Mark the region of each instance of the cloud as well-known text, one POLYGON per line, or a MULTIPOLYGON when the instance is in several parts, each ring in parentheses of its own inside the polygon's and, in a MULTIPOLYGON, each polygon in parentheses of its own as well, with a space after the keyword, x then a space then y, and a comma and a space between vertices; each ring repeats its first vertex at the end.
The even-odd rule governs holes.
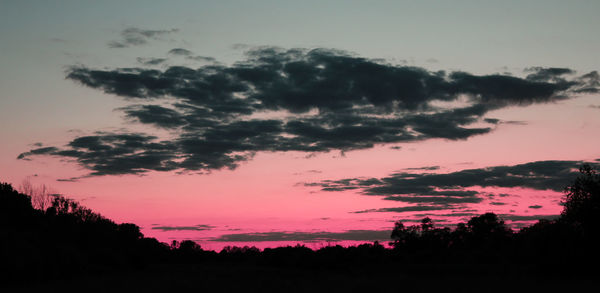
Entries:
POLYGON ((561 215, 524 215, 504 214, 500 214, 499 216, 503 219, 515 222, 522 221, 533 221, 542 219, 551 220, 556 219, 561 215))
POLYGON ((534 209, 539 209, 543 207, 544 206, 538 205, 533 205, 529 206, 529 208, 534 209))
POLYGON ((390 208, 386 208, 370 209, 352 212, 353 213, 363 213, 384 212, 405 213, 405 212, 428 211, 441 210, 445 210, 454 208, 453 206, 447 205, 436 205, 432 206, 422 205, 415 206, 395 207, 390 208))
POLYGON ((180 48, 174 48, 169 51, 168 54, 172 55, 181 56, 185 57, 185 59, 190 60, 204 62, 212 63, 216 63, 216 59, 212 57, 200 56, 196 55, 191 51, 186 49, 180 48))
POLYGON ((174 33, 178 31, 178 29, 162 30, 146 30, 133 27, 124 29, 120 34, 122 39, 118 40, 111 41, 107 44, 111 48, 125 48, 133 46, 138 46, 147 44, 149 40, 156 40, 168 34, 174 33))
MULTIPOLYGON (((118 144, 128 144, 126 135, 143 136, 151 151, 137 145, 110 151, 90 149, 84 152, 72 142, 53 151, 31 150, 20 155, 21 160, 35 155, 48 155, 71 158, 91 171, 90 176, 117 174, 139 174, 150 171, 208 171, 225 168, 233 169, 259 152, 299 151, 308 153, 368 149, 377 145, 419 141, 436 138, 459 140, 491 132, 493 128, 480 125, 488 111, 508 106, 522 106, 565 99, 582 90, 596 88, 593 75, 546 81, 540 81, 504 75, 475 75, 464 72, 434 72, 418 67, 392 65, 379 60, 367 59, 336 49, 284 49, 272 47, 258 47, 247 50, 245 59, 228 66, 213 64, 196 68, 173 66, 163 70, 140 68, 95 69, 79 66, 67 70, 67 78, 88 87, 112 94, 130 102, 129 106, 117 109, 130 121, 170 131, 171 139, 160 141, 150 134, 128 133, 97 133, 91 138, 105 143, 119 137, 123 140, 118 144), (438 102, 454 102, 460 106, 440 107, 438 102)), ((130 28, 126 34, 136 36, 144 40, 160 36, 173 31, 145 31, 130 28)), ((188 50, 176 48, 177 54, 187 54, 188 50)))
POLYGON ((448 213, 444 214, 424 213, 420 214, 416 214, 413 216, 420 217, 425 217, 435 215, 435 216, 444 217, 451 217, 449 218, 456 217, 460 217, 460 218, 477 216, 479 214, 471 212, 460 211, 458 212, 448 213))
POLYGON ((426 166, 422 167, 406 168, 403 169, 406 170, 411 170, 411 171, 415 170, 419 170, 430 171, 439 170, 440 168, 440 166, 426 166))
POLYGON ((527 125, 528 123, 524 121, 504 120, 497 119, 493 118, 487 118, 483 119, 484 122, 492 124, 504 124, 521 125, 527 125))
POLYGON ((183 56, 189 56, 193 54, 194 53, 186 49, 180 48, 173 48, 175 49, 171 49, 168 53, 169 54, 183 56))
POLYGON ((453 191, 446 191, 450 192, 441 196, 426 196, 414 194, 409 196, 388 196, 383 199, 386 200, 397 201, 409 203, 430 204, 455 204, 476 203, 480 203, 483 199, 477 196, 478 192, 473 192, 473 194, 468 196, 453 196, 453 191))
POLYGON ((536 81, 540 81, 544 82, 549 81, 556 81, 563 82, 565 81, 563 77, 565 75, 570 75, 575 73, 574 71, 568 68, 551 68, 534 67, 524 70, 527 72, 533 72, 527 76, 526 79, 536 81))
POLYGON ((210 239, 210 241, 227 242, 254 242, 277 241, 382 241, 386 241, 390 239, 390 230, 349 230, 344 232, 272 232, 250 233, 226 234, 210 239))
MULTIPOLYGON (((585 162, 579 161, 538 161, 510 166, 498 166, 475 169, 469 169, 443 174, 399 172, 383 178, 351 178, 336 180, 324 180, 320 182, 304 184, 311 187, 318 186, 324 191, 356 190, 365 195, 376 196, 383 196, 385 200, 389 200, 412 203, 440 205, 474 203, 482 202, 483 198, 478 192, 465 189, 476 187, 503 187, 510 188, 517 187, 541 190, 563 191, 564 187, 578 175, 578 168, 585 162)), ((588 163, 598 168, 600 163, 588 163)))
POLYGON ((186 58, 187 60, 191 60, 210 63, 215 63, 217 62, 215 58, 211 57, 203 56, 187 56, 186 58))
POLYGON ((165 58, 148 58, 138 57, 136 59, 138 63, 149 66, 150 65, 158 65, 168 60, 165 58))
MULTIPOLYGON (((32 150, 19 155, 17 159, 26 159, 30 156, 44 154, 62 157, 74 160, 91 171, 88 176, 134 174, 144 173, 148 169, 167 171, 176 169, 177 164, 172 160, 176 159, 173 151, 175 147, 170 141, 158 141, 157 137, 134 133, 119 134, 115 133, 98 132, 94 135, 79 137, 70 142, 66 148, 60 149, 53 147, 46 147, 32 150)), ((72 178, 67 180, 78 179, 72 178)))
POLYGON ((169 231, 201 231, 210 230, 214 228, 214 226, 208 225, 197 225, 193 226, 155 226, 150 229, 155 230, 160 230, 164 232, 169 231))

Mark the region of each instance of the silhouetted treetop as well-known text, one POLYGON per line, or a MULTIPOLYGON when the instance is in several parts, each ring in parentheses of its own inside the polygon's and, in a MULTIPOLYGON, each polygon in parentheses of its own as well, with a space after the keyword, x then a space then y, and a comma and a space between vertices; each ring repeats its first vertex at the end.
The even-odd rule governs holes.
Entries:
POLYGON ((562 212, 562 219, 568 222, 580 225, 586 230, 590 231, 599 229, 600 219, 600 174, 589 165, 585 164, 580 169, 580 175, 569 185, 565 189, 565 199, 563 202, 564 208, 562 212))

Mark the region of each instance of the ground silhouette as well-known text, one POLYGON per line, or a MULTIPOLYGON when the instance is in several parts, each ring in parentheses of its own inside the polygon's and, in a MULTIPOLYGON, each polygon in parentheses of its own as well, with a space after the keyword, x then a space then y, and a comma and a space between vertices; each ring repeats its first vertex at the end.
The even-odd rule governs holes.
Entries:
MULTIPOLYGON (((167 244, 144 236, 136 224, 126 223, 118 224, 66 197, 55 195, 44 209, 33 207, 31 198, 5 183, 0 183, 0 207, 1 263, 0 286, 17 291, 69 291, 88 286, 84 291, 111 291, 149 292, 178 289, 210 289, 218 291, 288 291, 292 292, 344 290, 353 292, 377 289, 397 291, 419 289, 423 291, 459 288, 475 290, 477 286, 510 279, 524 289, 529 287, 555 289, 564 287, 568 290, 594 282, 599 270, 591 268, 600 260, 598 246, 600 199, 600 175, 589 166, 583 166, 579 177, 565 188, 564 210, 557 220, 543 220, 514 232, 496 214, 488 213, 473 217, 466 223, 460 223, 453 229, 435 226, 431 219, 425 217, 419 225, 406 226, 399 220, 391 232, 390 249, 377 242, 348 247, 330 246, 315 250, 303 246, 268 248, 262 251, 254 247, 226 247, 219 252, 203 250, 198 244, 189 240, 167 244), (433 279, 442 280, 438 283, 428 282, 433 279)), ((500 291, 506 287, 496 286, 485 291, 500 291)))

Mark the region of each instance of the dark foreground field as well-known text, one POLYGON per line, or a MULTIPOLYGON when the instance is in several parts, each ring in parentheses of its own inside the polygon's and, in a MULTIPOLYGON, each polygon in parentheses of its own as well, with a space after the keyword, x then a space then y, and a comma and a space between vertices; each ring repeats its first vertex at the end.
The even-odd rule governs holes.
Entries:
POLYGON ((197 264, 193 265, 166 265, 154 266, 139 270, 133 270, 116 273, 101 273, 73 278, 63 277, 32 284, 9 288, 6 292, 594 292, 600 284, 596 275, 578 276, 571 274, 566 276, 559 273, 543 273, 538 269, 530 267, 512 268, 487 265, 441 266, 421 265, 405 266, 401 269, 393 269, 381 267, 343 268, 285 268, 244 264, 197 264))

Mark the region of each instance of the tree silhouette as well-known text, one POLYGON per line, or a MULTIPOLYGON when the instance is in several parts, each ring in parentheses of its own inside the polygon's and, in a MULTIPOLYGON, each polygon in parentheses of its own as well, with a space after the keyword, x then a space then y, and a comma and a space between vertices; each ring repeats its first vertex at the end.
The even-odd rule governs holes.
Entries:
POLYGON ((566 196, 563 202, 564 208, 561 216, 562 220, 582 228, 586 234, 595 234, 600 228, 600 174, 589 165, 585 164, 580 169, 580 175, 569 185, 565 189, 566 196))
POLYGON ((54 196, 57 196, 56 192, 55 192, 44 184, 36 186, 33 185, 29 179, 25 179, 21 184, 17 190, 21 193, 27 195, 31 198, 31 203, 34 208, 39 210, 44 211, 51 206, 54 196))
POLYGON ((480 216, 472 217, 467 223, 467 227, 475 237, 480 238, 498 237, 502 237, 507 235, 511 233, 510 229, 505 225, 504 221, 500 220, 496 214, 492 213, 486 213, 480 216))

